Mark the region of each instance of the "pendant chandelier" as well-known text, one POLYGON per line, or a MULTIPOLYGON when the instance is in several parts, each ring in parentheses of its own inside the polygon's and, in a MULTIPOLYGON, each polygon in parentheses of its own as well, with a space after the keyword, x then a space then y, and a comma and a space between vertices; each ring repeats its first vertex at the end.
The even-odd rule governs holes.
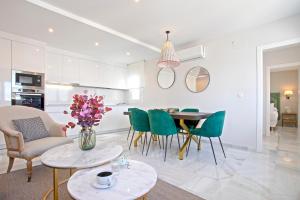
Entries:
POLYGON ((175 50, 173 45, 169 39, 168 34, 169 36, 170 31, 166 31, 167 39, 164 43, 161 50, 161 55, 159 60, 157 64, 157 66, 161 68, 168 67, 176 67, 180 65, 180 61, 176 54, 175 50))

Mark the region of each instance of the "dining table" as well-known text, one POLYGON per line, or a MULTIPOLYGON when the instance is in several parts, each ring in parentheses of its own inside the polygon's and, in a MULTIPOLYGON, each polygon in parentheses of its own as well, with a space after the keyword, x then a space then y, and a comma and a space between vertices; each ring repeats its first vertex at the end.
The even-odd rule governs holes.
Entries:
MULTIPOLYGON (((180 160, 183 160, 184 154, 188 145, 191 141, 191 140, 195 141, 198 145, 198 150, 200 150, 201 146, 201 144, 196 137, 191 134, 190 129, 186 124, 185 122, 188 121, 199 121, 207 118, 213 113, 199 112, 170 112, 169 114, 171 115, 173 119, 175 119, 179 120, 179 123, 181 127, 184 131, 185 132, 181 132, 186 135, 186 139, 181 147, 179 151, 178 156, 180 160)), ((139 140, 142 135, 142 133, 139 133, 136 137, 134 141, 134 145, 136 148, 137 144, 138 139, 139 140)), ((122 114, 126 115, 130 115, 130 111, 126 111, 122 114)))

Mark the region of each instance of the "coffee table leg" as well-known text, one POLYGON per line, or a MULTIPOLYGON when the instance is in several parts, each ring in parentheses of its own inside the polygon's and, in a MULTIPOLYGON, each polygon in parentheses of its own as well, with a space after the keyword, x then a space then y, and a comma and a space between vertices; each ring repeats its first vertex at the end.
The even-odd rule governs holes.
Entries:
POLYGON ((58 200, 58 170, 57 168, 53 168, 53 198, 54 200, 58 200))

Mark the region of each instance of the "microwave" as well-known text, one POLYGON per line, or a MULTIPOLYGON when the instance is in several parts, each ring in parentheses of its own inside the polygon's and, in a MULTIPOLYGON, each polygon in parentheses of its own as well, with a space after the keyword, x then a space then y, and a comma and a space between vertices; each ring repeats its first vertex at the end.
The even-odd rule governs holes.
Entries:
POLYGON ((12 70, 12 89, 16 91, 12 91, 14 92, 19 92, 23 90, 24 89, 38 89, 41 91, 45 90, 44 89, 44 79, 45 75, 42 73, 31 72, 23 71, 12 70))

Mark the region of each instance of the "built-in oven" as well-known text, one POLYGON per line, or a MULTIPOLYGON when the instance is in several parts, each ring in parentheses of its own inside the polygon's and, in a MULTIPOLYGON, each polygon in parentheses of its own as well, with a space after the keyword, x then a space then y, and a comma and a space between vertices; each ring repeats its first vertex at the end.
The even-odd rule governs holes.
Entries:
POLYGON ((42 110, 44 110, 44 94, 40 93, 12 93, 12 105, 17 105, 33 107, 42 110))
POLYGON ((45 74, 41 73, 22 71, 12 70, 12 93, 11 98, 12 105, 19 105, 33 107, 42 110, 44 110, 44 92, 45 84, 44 75, 45 74))
POLYGON ((42 73, 30 72, 24 71, 12 70, 12 88, 16 88, 20 89, 22 88, 31 89, 44 89, 44 74, 42 73))

